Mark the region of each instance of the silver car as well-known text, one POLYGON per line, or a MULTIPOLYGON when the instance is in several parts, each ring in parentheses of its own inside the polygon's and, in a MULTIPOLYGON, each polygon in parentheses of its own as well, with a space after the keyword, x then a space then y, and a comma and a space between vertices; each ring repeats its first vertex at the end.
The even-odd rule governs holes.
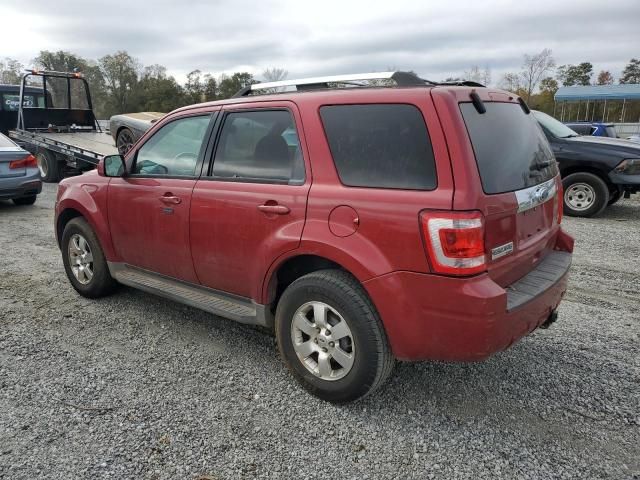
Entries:
POLYGON ((27 151, 20 147, 7 137, 0 133, 0 200, 11 200, 17 205, 31 205, 36 201, 37 195, 42 191, 42 184, 37 164, 36 158, 27 151))
POLYGON ((115 115, 110 118, 109 125, 110 132, 115 142, 120 154, 124 155, 151 126, 154 123, 165 115, 165 113, 153 112, 140 112, 136 113, 132 113, 115 115))

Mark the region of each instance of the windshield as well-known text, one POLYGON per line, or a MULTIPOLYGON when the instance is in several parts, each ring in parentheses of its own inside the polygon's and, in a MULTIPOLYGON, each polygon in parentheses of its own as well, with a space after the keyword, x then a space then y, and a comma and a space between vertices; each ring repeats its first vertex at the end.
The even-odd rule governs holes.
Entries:
POLYGON ((557 138, 566 138, 578 136, 576 132, 551 116, 539 111, 532 111, 535 117, 545 130, 553 136, 557 138))

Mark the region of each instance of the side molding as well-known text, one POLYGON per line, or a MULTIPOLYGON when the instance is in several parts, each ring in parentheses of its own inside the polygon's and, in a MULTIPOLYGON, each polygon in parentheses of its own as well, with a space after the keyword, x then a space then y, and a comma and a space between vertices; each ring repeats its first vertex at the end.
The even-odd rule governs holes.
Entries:
POLYGON ((112 277, 121 283, 174 301, 179 302, 240 323, 252 325, 257 325, 269 328, 273 327, 274 319, 267 305, 257 304, 250 299, 233 295, 175 279, 122 263, 107 262, 112 277))

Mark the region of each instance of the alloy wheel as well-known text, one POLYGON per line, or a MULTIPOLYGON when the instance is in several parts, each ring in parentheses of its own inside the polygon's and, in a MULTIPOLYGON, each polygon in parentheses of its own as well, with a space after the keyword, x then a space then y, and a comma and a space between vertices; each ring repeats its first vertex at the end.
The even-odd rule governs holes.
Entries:
POLYGON ((298 358, 308 371, 323 380, 334 381, 345 377, 353 367, 355 356, 355 345, 352 333, 345 319, 332 307, 324 302, 312 301, 304 304, 297 310, 291 323, 291 337, 294 350, 298 358))
POLYGON ((68 247, 69 263, 71 269, 74 276, 79 283, 86 285, 91 282, 94 275, 93 266, 93 257, 90 246, 85 238, 79 234, 73 234, 70 239, 68 247))

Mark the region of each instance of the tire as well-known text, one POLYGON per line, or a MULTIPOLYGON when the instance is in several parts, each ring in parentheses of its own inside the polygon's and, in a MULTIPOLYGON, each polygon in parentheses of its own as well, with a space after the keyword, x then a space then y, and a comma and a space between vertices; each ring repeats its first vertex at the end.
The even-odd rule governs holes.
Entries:
POLYGON ((66 274, 74 289, 81 295, 88 298, 97 298, 108 295, 115 289, 117 282, 111 277, 103 251, 96 235, 84 218, 76 217, 68 222, 63 232, 61 246, 64 266, 66 274), (79 255, 77 247, 79 245, 81 251, 85 246, 82 241, 86 242, 91 257, 79 255), (92 274, 88 279, 87 265, 92 274), (74 273, 74 269, 83 270, 79 273, 74 273), (86 263, 83 269, 78 268, 86 263), (74 245, 69 247, 73 241, 74 245), (75 263, 79 260, 80 264, 75 263))
POLYGON ((132 131, 126 127, 117 132, 116 139, 116 144, 119 154, 124 155, 131 149, 135 142, 135 138, 132 131))
POLYGON ((33 195, 31 196, 16 198, 12 199, 12 200, 15 205, 32 205, 36 202, 37 196, 38 195, 33 195))
POLYGON ((612 205, 619 201, 622 197, 623 196, 623 192, 621 189, 617 188, 612 192, 610 192, 610 197, 608 202, 608 206, 612 205))
POLYGON ((352 276, 346 272, 338 270, 320 270, 297 279, 285 290, 277 305, 275 325, 278 348, 285 364, 306 390, 324 400, 334 403, 344 403, 360 399, 373 392, 385 382, 393 369, 394 361, 382 323, 376 310, 361 284, 352 276), (335 331, 327 334, 329 328, 335 331), (324 315, 316 314, 324 312, 328 312, 324 315))
POLYGON ((564 213, 569 216, 580 217, 591 217, 599 214, 605 209, 609 201, 609 189, 606 183, 601 178, 594 174, 585 172, 572 173, 563 179, 564 195, 564 213))
POLYGON ((41 178, 43 182, 54 183, 60 180, 61 176, 61 166, 53 153, 43 149, 39 149, 36 154, 37 163, 41 178))

